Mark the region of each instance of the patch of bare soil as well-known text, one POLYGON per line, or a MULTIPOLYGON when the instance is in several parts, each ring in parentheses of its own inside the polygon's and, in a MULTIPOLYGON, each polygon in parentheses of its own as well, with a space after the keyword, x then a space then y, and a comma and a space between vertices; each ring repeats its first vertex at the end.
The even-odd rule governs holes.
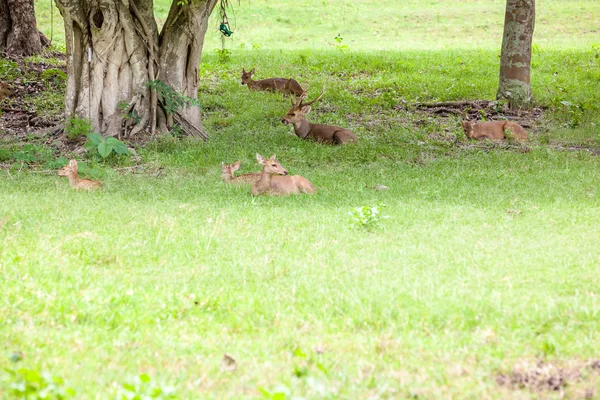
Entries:
MULTIPOLYGON (((539 361, 535 364, 526 364, 515 366, 509 373, 501 373, 496 376, 496 380, 499 385, 507 387, 514 390, 525 389, 535 392, 560 392, 565 391, 568 387, 574 389, 583 385, 590 374, 600 375, 600 359, 583 362, 578 361, 565 365, 561 365, 554 363, 539 361)), ((573 396, 579 398, 594 398, 595 393, 593 387, 583 388, 581 393, 577 394, 573 393, 573 396)))

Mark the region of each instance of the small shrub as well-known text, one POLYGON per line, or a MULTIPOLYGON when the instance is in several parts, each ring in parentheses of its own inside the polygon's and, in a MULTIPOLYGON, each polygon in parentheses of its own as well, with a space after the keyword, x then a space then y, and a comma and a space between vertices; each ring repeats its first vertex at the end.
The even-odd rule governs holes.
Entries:
POLYGON ((47 82, 57 85, 64 84, 67 80, 67 74, 62 71, 61 69, 51 68, 44 71, 40 74, 40 78, 47 82))
POLYGON ((66 136, 70 140, 75 140, 79 138, 87 135, 93 131, 91 120, 77 117, 74 116, 66 120, 65 129, 66 136))
POLYGON ((65 382, 61 378, 53 376, 47 373, 39 373, 38 371, 24 368, 14 370, 5 368, 9 375, 7 380, 8 382, 8 389, 6 393, 13 398, 38 400, 45 399, 61 400, 75 397, 74 390, 65 386, 65 382))
POLYGON ((154 80, 147 83, 148 87, 155 90, 160 98, 165 109, 170 114, 174 113, 183 106, 198 106, 199 104, 198 100, 183 95, 177 92, 171 87, 164 82, 159 80, 154 80))
POLYGON ((87 134, 88 139, 85 144, 84 147, 89 150, 93 156, 98 155, 104 159, 113 153, 123 155, 129 154, 129 150, 125 143, 113 137, 108 137, 106 138, 96 132, 92 132, 87 134))
POLYGON ((132 383, 123 383, 118 390, 117 399, 123 400, 134 399, 175 399, 176 395, 173 388, 159 385, 151 382, 151 377, 146 374, 142 374, 136 377, 132 383))
POLYGON ((370 230, 378 226, 381 220, 390 217, 382 215, 382 209, 386 205, 382 203, 378 203, 380 204, 369 206, 364 206, 356 207, 352 208, 349 214, 351 215, 353 223, 357 227, 370 230))

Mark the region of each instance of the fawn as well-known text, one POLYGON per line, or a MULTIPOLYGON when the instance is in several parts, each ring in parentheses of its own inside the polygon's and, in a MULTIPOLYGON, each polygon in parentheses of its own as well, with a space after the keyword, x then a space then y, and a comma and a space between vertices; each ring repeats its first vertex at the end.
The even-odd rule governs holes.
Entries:
POLYGON ((344 144, 358 142, 358 137, 353 133, 347 129, 335 126, 320 124, 313 124, 308 122, 305 116, 310 113, 312 104, 321 99, 324 93, 324 88, 320 95, 315 99, 306 103, 303 102, 307 94, 302 95, 297 102, 291 99, 292 107, 281 120, 283 124, 293 124, 295 134, 302 139, 311 139, 318 142, 334 144, 344 144))
POLYGON ((257 153, 256 157, 259 164, 263 165, 261 176, 258 182, 252 188, 252 195, 257 196, 262 194, 269 195, 286 195, 302 193, 310 194, 315 193, 315 187, 310 181, 303 177, 298 175, 290 176, 287 171, 276 159, 275 153, 270 159, 266 159, 257 153))
POLYGON ((251 173, 243 174, 238 176, 234 176, 234 172, 238 170, 241 165, 241 161, 237 161, 232 164, 226 164, 222 161, 222 179, 227 183, 231 183, 235 184, 242 183, 248 183, 255 184, 261 178, 261 173, 251 173))
POLYGON ((78 173, 78 165, 76 160, 74 159, 69 161, 68 165, 59 170, 58 175, 61 176, 67 176, 69 180, 70 185, 76 190, 89 190, 102 189, 103 187, 102 183, 98 181, 89 179, 83 179, 79 178, 78 173))
POLYGON ((293 94, 300 97, 305 92, 299 83, 295 80, 291 78, 287 79, 283 78, 270 78, 256 81, 251 78, 255 72, 255 68, 248 72, 243 67, 241 81, 242 85, 247 85, 250 90, 263 90, 275 92, 278 91, 288 94, 293 94))
POLYGON ((0 82, 0 100, 1 100, 5 97, 9 96, 14 93, 13 92, 6 83, 0 82))
POLYGON ((465 132, 466 138, 481 140, 487 138, 491 140, 497 141, 505 139, 526 140, 528 139, 528 133, 518 124, 511 121, 494 121, 474 122, 462 120, 461 124, 465 132), (507 130, 510 134, 506 134, 507 130))

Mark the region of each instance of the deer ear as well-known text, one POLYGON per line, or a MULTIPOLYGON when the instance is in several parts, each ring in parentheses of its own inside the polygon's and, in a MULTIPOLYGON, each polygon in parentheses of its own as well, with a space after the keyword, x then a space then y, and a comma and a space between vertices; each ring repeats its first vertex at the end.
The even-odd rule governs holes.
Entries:
POLYGON ((252 68, 252 71, 251 69, 250 73, 252 76, 255 72, 255 68, 252 68))
POLYGON ((233 165, 234 170, 235 170, 239 169, 241 165, 241 161, 236 161, 233 165))
POLYGON ((307 106, 303 106, 302 109, 303 114, 307 115, 309 114, 311 110, 311 106, 309 105, 305 105, 307 106))
POLYGON ((75 159, 71 159, 73 160, 70 160, 68 166, 71 168, 77 168, 77 161, 75 159))
POLYGON ((272 160, 276 160, 276 154, 273 154, 271 158, 272 160))
POLYGON ((246 73, 245 69, 243 66, 242 73, 246 73))
POLYGON ((260 164, 264 164, 265 160, 261 155, 257 153, 256 156, 257 162, 260 164))

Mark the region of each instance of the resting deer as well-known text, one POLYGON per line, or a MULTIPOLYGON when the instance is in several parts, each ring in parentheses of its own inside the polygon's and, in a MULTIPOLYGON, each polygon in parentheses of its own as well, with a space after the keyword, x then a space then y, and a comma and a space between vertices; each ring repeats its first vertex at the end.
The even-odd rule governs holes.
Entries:
POLYGON ((347 129, 335 126, 320 124, 313 124, 308 122, 305 116, 310 113, 312 104, 320 100, 324 93, 324 88, 320 95, 315 99, 306 103, 303 102, 307 94, 302 95, 297 102, 291 99, 292 107, 281 120, 283 124, 293 124, 295 134, 302 139, 311 139, 319 142, 335 144, 345 144, 354 142, 358 142, 358 137, 353 133, 347 129))
POLYGON ((9 96, 14 93, 12 91, 6 83, 0 82, 0 100, 1 100, 5 97, 9 96))
POLYGON ((248 72, 247 73, 243 67, 241 81, 242 85, 246 84, 250 90, 263 90, 275 92, 278 91, 288 94, 293 94, 297 96, 302 96, 305 92, 299 83, 295 80, 291 78, 287 79, 283 78, 270 78, 256 81, 251 78, 255 72, 255 68, 248 72))
POLYGON ((310 181, 303 177, 298 175, 290 176, 287 171, 276 159, 275 153, 271 158, 266 159, 257 153, 256 157, 259 164, 263 165, 261 176, 258 182, 252 188, 252 195, 257 196, 262 194, 269 195, 286 195, 302 193, 311 194, 316 192, 314 186, 310 181))
POLYGON ((78 165, 76 160, 74 159, 69 161, 68 165, 59 170, 58 175, 61 176, 68 176, 70 185, 76 190, 89 190, 102 189, 103 186, 101 182, 95 180, 87 179, 83 179, 79 178, 78 173, 78 165))
POLYGON ((487 138, 496 141, 506 139, 506 138, 518 140, 528 140, 528 133, 517 123, 510 121, 496 121, 474 122, 462 120, 461 124, 465 132, 466 138, 481 140, 487 138), (505 132, 511 132, 507 135, 505 132))
POLYGON ((241 165, 241 161, 237 161, 232 164, 226 164, 222 161, 222 179, 227 183, 231 183, 235 184, 242 183, 247 183, 254 184, 261 178, 261 173, 251 173, 243 174, 238 176, 234 176, 234 172, 238 170, 241 165))

